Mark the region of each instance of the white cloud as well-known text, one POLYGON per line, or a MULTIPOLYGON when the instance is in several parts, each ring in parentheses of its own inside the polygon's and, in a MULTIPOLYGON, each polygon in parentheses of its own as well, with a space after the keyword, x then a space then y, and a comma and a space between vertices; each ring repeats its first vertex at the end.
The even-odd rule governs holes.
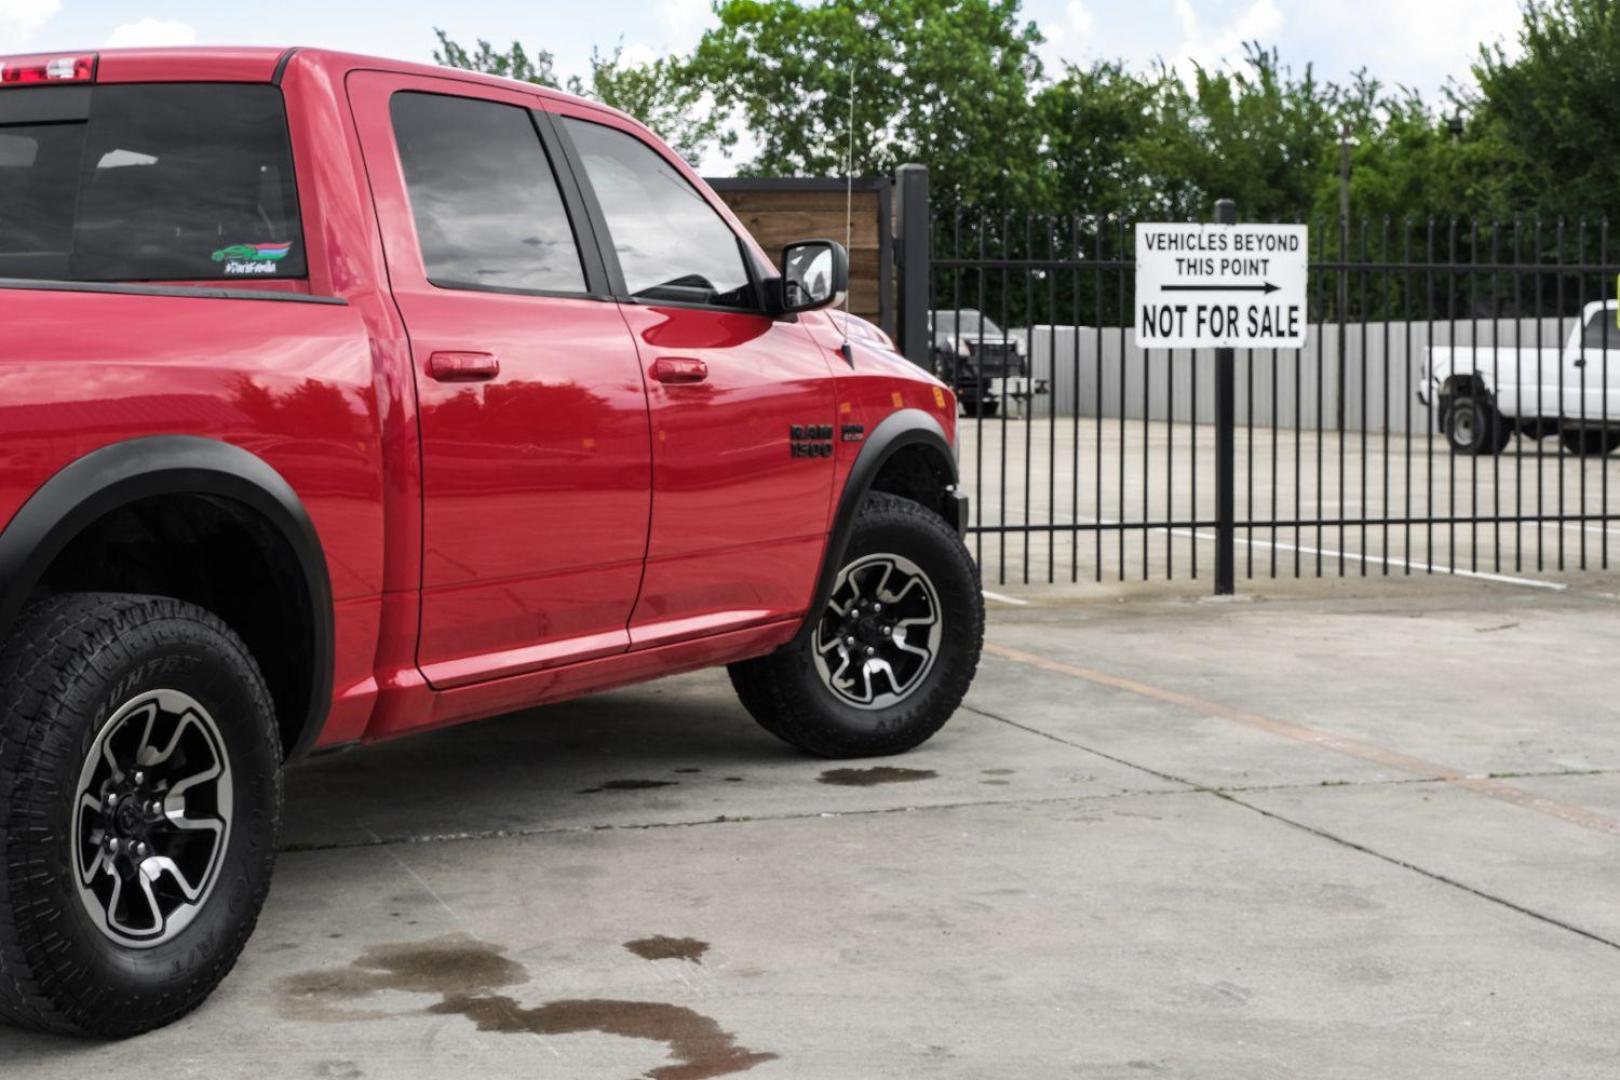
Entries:
POLYGON ((1266 46, 1274 44, 1283 30, 1283 16, 1273 0, 1256 0, 1224 25, 1206 27, 1190 0, 1175 0, 1175 15, 1181 31, 1181 43, 1166 59, 1184 79, 1192 78, 1194 66, 1212 69, 1241 58, 1246 43, 1256 41, 1266 46))
MULTIPOLYGON (((1160 56, 1189 81, 1194 63, 1210 68, 1240 64, 1246 42, 1280 48, 1282 60, 1298 74, 1310 63, 1321 77, 1341 81, 1362 66, 1386 85, 1399 84, 1416 88, 1433 102, 1450 77, 1466 80, 1481 43, 1503 42, 1513 54, 1521 19, 1520 0, 1360 0, 1352 5, 1341 0, 1243 0, 1229 5, 1216 0, 1137 0, 1136 13, 1123 29, 1130 31, 1116 40, 1099 28, 1093 48, 1098 55, 1125 55, 1135 66, 1145 66, 1160 56)), ((1121 19, 1109 15, 1110 30, 1121 19)))
POLYGON ((660 19, 666 34, 666 47, 672 51, 684 52, 695 46, 703 32, 716 23, 709 0, 664 0, 660 14, 660 19))
POLYGON ((1046 40, 1041 57, 1049 68, 1056 69, 1066 62, 1079 64, 1090 58, 1094 51, 1095 37, 1095 19, 1091 11, 1082 0, 1068 0, 1060 20, 1041 27, 1046 40))
POLYGON ((636 67, 648 65, 658 60, 662 55, 659 51, 640 41, 625 45, 620 56, 620 60, 625 66, 636 67))
POLYGON ((12 51, 25 45, 33 35, 54 17, 60 11, 60 0, 0 0, 0 44, 0 51, 12 51))
POLYGON ((1355 6, 1321 2, 1311 16, 1317 28, 1314 38, 1324 49, 1335 46, 1345 54, 1365 56, 1364 65, 1381 81, 1418 87, 1428 94, 1450 75, 1466 76, 1481 44, 1504 43, 1510 55, 1517 53, 1517 35, 1523 19, 1518 0, 1366 0, 1355 6))
POLYGON ((196 43, 198 36, 194 27, 178 21, 145 17, 135 22, 122 24, 115 28, 107 42, 107 47, 155 47, 188 45, 196 43))

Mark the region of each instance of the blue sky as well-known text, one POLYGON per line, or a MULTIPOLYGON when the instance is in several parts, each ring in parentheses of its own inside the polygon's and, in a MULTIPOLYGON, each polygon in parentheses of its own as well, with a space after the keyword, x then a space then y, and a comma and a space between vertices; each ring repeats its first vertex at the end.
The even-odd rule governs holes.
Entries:
MULTIPOLYGON (((688 49, 712 21, 709 0, 590 0, 589 4, 534 0, 398 0, 385 4, 310 0, 0 0, 0 53, 124 44, 303 44, 423 60, 431 59, 434 25, 466 42, 481 35, 501 45, 514 39, 554 53, 560 73, 583 72, 593 44, 609 50, 622 41, 630 58, 688 49)), ((1465 78, 1480 41, 1511 40, 1519 20, 1517 0, 1025 0, 1024 14, 1039 23, 1049 39, 1042 55, 1049 65, 1117 56, 1143 67, 1160 58, 1185 70, 1190 61, 1213 65, 1240 59, 1244 40, 1279 45, 1286 61, 1298 69, 1311 62, 1326 77, 1341 78, 1360 67, 1433 96, 1451 78, 1465 78)))

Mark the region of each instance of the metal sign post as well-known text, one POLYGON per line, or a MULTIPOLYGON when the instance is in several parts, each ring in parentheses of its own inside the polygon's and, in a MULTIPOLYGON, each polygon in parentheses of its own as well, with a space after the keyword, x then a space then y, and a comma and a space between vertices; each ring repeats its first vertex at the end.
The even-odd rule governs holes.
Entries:
MULTIPOLYGON (((1235 349, 1221 346, 1216 351, 1216 514, 1215 595, 1226 596, 1235 594, 1235 454, 1236 432, 1235 399, 1235 349)), ((1235 226, 1237 218, 1236 202, 1230 199, 1221 199, 1215 203, 1215 220, 1218 225, 1235 226)))

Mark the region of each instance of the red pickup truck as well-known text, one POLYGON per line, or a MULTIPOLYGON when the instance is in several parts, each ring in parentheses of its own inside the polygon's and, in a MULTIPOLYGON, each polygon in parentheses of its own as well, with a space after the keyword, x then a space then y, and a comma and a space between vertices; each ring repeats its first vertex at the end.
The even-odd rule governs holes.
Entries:
POLYGON ((304 49, 183 49, 0 58, 0 1019, 47 1030, 124 1037, 173 1021, 201 1003, 235 963, 265 899, 277 847, 283 762, 693 669, 726 664, 743 705, 773 734, 815 755, 849 757, 904 752, 932 736, 958 707, 979 661, 984 616, 977 572, 961 539, 968 511, 955 479, 955 401, 949 389, 826 311, 848 287, 847 253, 828 240, 791 245, 775 267, 719 199, 660 141, 622 113, 540 88, 459 71, 304 49))

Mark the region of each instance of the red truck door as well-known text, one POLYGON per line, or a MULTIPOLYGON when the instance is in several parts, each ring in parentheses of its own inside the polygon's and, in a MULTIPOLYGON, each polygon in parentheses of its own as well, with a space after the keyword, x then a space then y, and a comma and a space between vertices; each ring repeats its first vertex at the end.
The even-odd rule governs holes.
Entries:
POLYGON ((653 513, 645 578, 630 627, 633 648, 638 648, 799 615, 809 603, 827 535, 834 471, 835 388, 827 355, 800 324, 763 315, 738 235, 667 152, 643 140, 633 128, 592 109, 552 104, 595 217, 608 267, 636 342, 651 401, 654 479, 653 513))
POLYGON ((447 79, 364 72, 350 76, 349 91, 383 234, 392 292, 409 334, 419 400, 424 506, 423 596, 418 662, 433 687, 451 687, 625 651, 649 529, 650 465, 648 402, 634 344, 606 283, 574 186, 560 180, 545 144, 554 137, 533 96, 447 79))

